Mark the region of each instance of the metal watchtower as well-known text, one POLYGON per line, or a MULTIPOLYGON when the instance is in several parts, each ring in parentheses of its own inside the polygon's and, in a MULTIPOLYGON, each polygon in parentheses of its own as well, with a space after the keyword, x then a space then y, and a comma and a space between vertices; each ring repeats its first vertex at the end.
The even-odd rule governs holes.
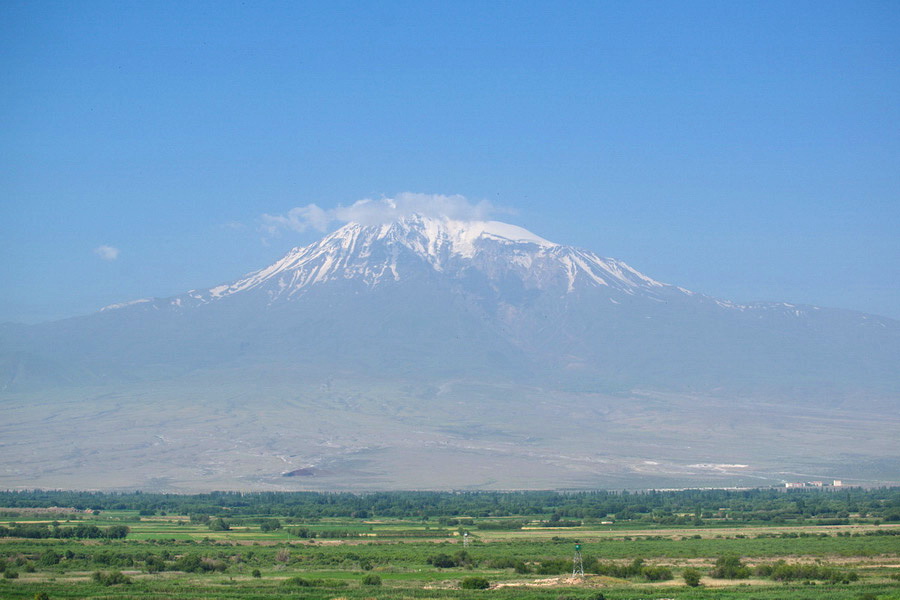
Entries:
POLYGON ((575 551, 573 561, 573 572, 572 574, 573 578, 584 578, 584 572, 583 561, 581 551, 581 544, 575 544, 575 551))

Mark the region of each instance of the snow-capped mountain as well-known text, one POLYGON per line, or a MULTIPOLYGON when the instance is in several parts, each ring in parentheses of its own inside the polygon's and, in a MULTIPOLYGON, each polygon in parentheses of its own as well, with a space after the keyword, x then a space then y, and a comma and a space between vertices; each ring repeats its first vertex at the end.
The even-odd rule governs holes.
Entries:
POLYGON ((529 378, 600 389, 619 389, 646 386, 673 389, 796 390, 900 388, 896 367, 900 362, 900 324, 890 319, 856 313, 780 303, 735 304, 658 282, 620 261, 549 241, 515 225, 491 221, 464 221, 415 215, 380 225, 348 224, 313 244, 295 249, 273 264, 230 283, 169 298, 140 300, 109 306, 97 314, 34 327, 8 328, 0 333, 0 342, 12 364, 6 387, 19 386, 33 369, 22 364, 62 364, 64 372, 87 373, 92 377, 154 377, 196 368, 217 369, 241 364, 282 363, 322 371, 347 371, 487 378, 529 378))
MULTIPOLYGON (((169 301, 176 306, 205 304, 249 291, 264 291, 269 302, 297 299, 314 286, 338 281, 353 281, 370 288, 386 283, 421 277, 431 271, 449 279, 461 280, 476 273, 498 283, 514 279, 527 289, 544 292, 571 293, 577 289, 599 287, 630 293, 649 293, 658 288, 678 289, 655 281, 618 260, 602 258, 591 252, 550 242, 518 226, 494 221, 461 221, 445 218, 415 215, 390 223, 372 226, 350 223, 311 245, 294 249, 272 265, 249 274, 232 283, 220 285, 204 291, 192 291, 169 301)), ((145 299, 111 306, 102 310, 118 309, 152 301, 145 299)))
POLYGON ((0 399, 10 408, 0 480, 10 486, 129 486, 172 489, 372 489, 445 487, 449 471, 458 487, 595 487, 711 485, 751 485, 780 479, 784 470, 879 480, 897 471, 894 419, 900 406, 900 322, 872 315, 781 303, 736 304, 659 282, 619 261, 549 241, 511 224, 415 216, 380 225, 350 224, 234 282, 163 299, 146 299, 118 304, 91 315, 33 326, 0 325, 0 399), (754 473, 709 476, 703 465, 752 464, 754 473))

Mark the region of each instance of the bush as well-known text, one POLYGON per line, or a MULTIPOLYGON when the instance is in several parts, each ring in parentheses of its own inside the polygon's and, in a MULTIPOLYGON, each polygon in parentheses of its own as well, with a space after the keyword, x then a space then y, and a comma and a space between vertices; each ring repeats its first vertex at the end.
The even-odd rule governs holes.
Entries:
POLYGON ((750 569, 743 565, 739 557, 735 555, 726 555, 717 559, 715 568, 711 574, 712 577, 719 579, 747 579, 750 575, 750 569))
POLYGON ((847 583, 858 580, 858 574, 854 571, 841 571, 831 566, 812 564, 787 564, 783 560, 770 565, 762 565, 757 569, 757 573, 764 576, 768 576, 777 581, 810 580, 824 580, 833 583, 847 583))
POLYGON ((650 566, 648 567, 643 567, 641 574, 649 581, 667 581, 673 579, 672 571, 668 568, 663 566, 650 566))
POLYGON ((19 577, 19 575, 17 571, 10 569, 6 569, 3 574, 4 579, 15 579, 19 577))
POLYGON ((475 562, 466 550, 461 550, 454 553, 453 558, 453 562, 458 566, 463 567, 467 567, 474 566, 475 562))
POLYGON ((104 537, 111 539, 124 539, 130 532, 130 528, 126 526, 122 525, 114 525, 107 527, 104 531, 104 537))
POLYGON ((623 565, 615 563, 606 563, 598 561, 593 562, 590 568, 595 574, 625 579, 630 578, 637 577, 643 574, 645 569, 657 569, 654 567, 644 567, 644 561, 640 558, 635 558, 629 565, 623 565))
POLYGON ((487 567, 495 569, 515 568, 516 562, 514 558, 508 557, 502 557, 487 561, 487 567))
POLYGON ((283 582, 282 585, 288 587, 315 587, 324 585, 324 580, 320 579, 307 579, 297 576, 288 579, 283 582))
POLYGON ((552 559, 541 562, 539 566, 535 569, 537 574, 546 575, 556 575, 560 574, 571 573, 573 569, 573 565, 571 560, 561 559, 552 559))
POLYGON ((155 556, 148 556, 145 560, 145 570, 149 573, 157 573, 166 569, 166 565, 163 559, 159 557, 155 556))
POLYGON ((522 521, 511 521, 502 520, 498 521, 487 521, 475 522, 474 526, 480 530, 517 530, 522 528, 526 523, 522 521))
POLYGON ((442 553, 427 558, 427 563, 432 565, 438 568, 452 568, 457 566, 457 562, 453 558, 446 554, 442 553))
POLYGON ((261 578, 261 573, 259 569, 254 569, 251 574, 253 578, 261 578))
POLYGON ((263 532, 268 532, 277 530, 282 529, 282 525, 278 519, 264 521, 261 525, 259 529, 263 532))
POLYGON ((465 577, 460 583, 460 589, 488 589, 490 586, 490 582, 486 578, 482 577, 465 577))
POLYGON ((208 526, 211 531, 230 531, 230 526, 227 521, 226 521, 220 517, 212 521, 210 521, 208 526))
POLYGON ((701 573, 697 569, 693 568, 686 568, 682 573, 682 577, 687 585, 691 587, 697 587, 700 585, 701 573))
POLYGON ((173 565, 174 570, 186 572, 201 572, 205 570, 204 565, 200 557, 195 554, 187 554, 178 558, 173 565))
POLYGON ((43 566, 50 566, 55 565, 59 563, 62 557, 60 554, 51 549, 41 554, 39 560, 38 558, 38 563, 43 566))
POLYGON ((123 584, 130 584, 132 583, 131 579, 119 571, 112 571, 108 573, 97 571, 92 574, 92 580, 104 586, 109 586, 123 584))
POLYGON ((373 574, 367 574, 362 580, 362 585, 373 586, 378 586, 382 585, 382 581, 379 575, 373 574))

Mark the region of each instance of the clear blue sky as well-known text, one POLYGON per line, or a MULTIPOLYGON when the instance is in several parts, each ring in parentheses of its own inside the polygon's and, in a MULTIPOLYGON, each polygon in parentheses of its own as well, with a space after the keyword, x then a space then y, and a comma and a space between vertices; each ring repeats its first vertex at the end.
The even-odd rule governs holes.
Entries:
POLYGON ((313 241, 316 231, 265 239, 260 218, 312 203, 327 209, 402 191, 461 195, 516 211, 501 217, 546 238, 618 258, 657 279, 732 301, 777 300, 849 308, 900 318, 900 13, 899 2, 211 2, 54 2, 5 0, 0 9, 0 321, 34 322, 92 312, 105 304, 211 286, 266 265, 292 246, 313 241))

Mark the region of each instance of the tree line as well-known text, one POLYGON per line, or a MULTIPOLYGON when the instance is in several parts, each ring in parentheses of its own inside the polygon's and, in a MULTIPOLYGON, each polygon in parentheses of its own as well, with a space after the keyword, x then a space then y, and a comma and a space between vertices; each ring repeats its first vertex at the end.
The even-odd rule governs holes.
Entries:
POLYGON ((165 513, 220 516, 267 515, 307 519, 341 517, 365 519, 378 517, 430 519, 445 517, 494 518, 527 515, 552 518, 559 523, 610 518, 666 524, 699 524, 705 519, 727 519, 741 521, 782 522, 801 519, 825 519, 838 523, 855 515, 887 521, 900 521, 900 487, 887 488, 830 490, 806 489, 789 490, 779 489, 651 491, 642 492, 614 491, 559 492, 543 491, 501 492, 390 492, 368 493, 286 492, 216 492, 188 495, 134 492, 118 493, 31 490, 23 491, 0 491, 0 506, 8 512, 20 508, 67 508, 80 511, 136 510, 145 515, 165 513))

